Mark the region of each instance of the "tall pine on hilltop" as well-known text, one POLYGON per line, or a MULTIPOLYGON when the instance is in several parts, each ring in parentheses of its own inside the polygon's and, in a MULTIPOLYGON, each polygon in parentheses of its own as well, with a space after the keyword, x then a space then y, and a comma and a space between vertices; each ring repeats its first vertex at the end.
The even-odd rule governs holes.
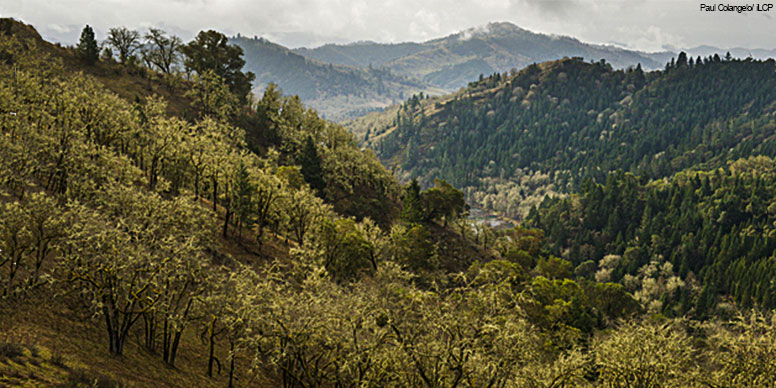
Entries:
POLYGON ((77 49, 78 56, 88 64, 91 65, 95 63, 98 59, 99 51, 98 43, 97 43, 93 29, 87 24, 82 31, 77 49))

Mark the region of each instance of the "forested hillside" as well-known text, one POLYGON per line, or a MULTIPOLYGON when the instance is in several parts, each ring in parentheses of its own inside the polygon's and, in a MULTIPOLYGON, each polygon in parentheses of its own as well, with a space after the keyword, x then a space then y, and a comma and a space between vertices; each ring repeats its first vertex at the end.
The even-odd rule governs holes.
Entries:
POLYGON ((668 179, 649 182, 631 174, 619 172, 608 177, 605 184, 596 184, 587 179, 579 193, 563 199, 548 199, 530 214, 529 223, 545 230, 551 251, 570 260, 576 265, 592 259, 600 268, 594 277, 599 281, 614 281, 622 284, 653 311, 671 315, 683 315, 692 310, 701 318, 729 312, 730 305, 719 303, 719 295, 738 306, 776 309, 776 243, 774 230, 776 209, 776 176, 774 159, 760 156, 733 162, 722 168, 705 171, 683 171, 668 179))
POLYGON ((412 97, 389 116, 370 115, 350 124, 351 130, 373 148, 384 162, 401 167, 406 175, 417 177, 426 185, 436 178, 445 179, 463 189, 473 203, 520 218, 546 193, 566 193, 578 189, 586 177, 602 183, 610 171, 622 169, 650 179, 665 177, 692 166, 717 167, 728 161, 751 155, 775 156, 776 150, 774 139, 776 100, 776 61, 721 59, 717 56, 694 59, 681 54, 677 60, 672 60, 663 71, 645 72, 639 67, 616 71, 605 62, 587 63, 577 58, 534 65, 514 74, 496 74, 473 83, 464 91, 441 98, 412 97))
MULTIPOLYGON (((93 30, 86 25, 76 48, 52 48, 29 27, 11 19, 0 19, 0 385, 7 386, 112 387, 629 387, 772 387, 776 382, 776 318, 770 310, 746 308, 768 306, 774 300, 767 282, 753 282, 749 289, 720 275, 733 263, 739 280, 760 275, 741 266, 752 261, 758 269, 773 270, 766 257, 771 246, 773 160, 765 158, 741 160, 723 169, 678 175, 671 180, 646 184, 628 174, 613 176, 605 188, 586 181, 583 193, 565 201, 549 199, 531 214, 531 224, 498 231, 470 221, 463 192, 441 179, 425 190, 415 180, 403 186, 368 152, 362 152, 351 134, 272 86, 254 100, 244 87, 253 74, 242 71, 243 52, 217 31, 203 31, 187 44, 152 29, 144 37, 174 48, 162 61, 160 50, 140 52, 149 62, 97 53, 93 30), (171 102, 156 94, 121 95, 112 88, 135 77, 156 79, 181 109, 169 109, 171 102), (714 220, 697 239, 687 232, 669 240, 659 228, 678 219, 687 226, 714 220), (629 230, 608 246, 615 223, 646 213, 655 216, 655 222, 629 230), (723 248, 708 255, 719 264, 702 263, 691 253, 710 241, 723 248), (90 74, 102 68, 115 69, 112 83, 90 74), (632 283, 626 275, 644 264, 643 255, 653 260, 632 283), (666 256, 677 237, 689 253, 666 256), (720 295, 733 296, 725 306, 705 302, 720 295), (598 219, 603 210, 623 215, 611 222, 598 219), (734 242, 755 248, 752 254, 731 246, 734 242), (642 245, 640 233, 652 233, 651 243, 642 245), (698 203, 697 212, 675 205, 698 203)), ((594 67, 593 75, 612 70, 594 67)))

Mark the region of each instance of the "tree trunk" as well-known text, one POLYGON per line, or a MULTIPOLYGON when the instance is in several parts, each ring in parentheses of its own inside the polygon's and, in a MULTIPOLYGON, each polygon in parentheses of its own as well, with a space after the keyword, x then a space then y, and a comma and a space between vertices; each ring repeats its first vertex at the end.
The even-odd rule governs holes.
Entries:
MULTIPOLYGON (((210 324, 209 331, 209 356, 207 373, 208 377, 212 377, 213 367, 214 362, 215 358, 214 356, 214 352, 215 332, 216 318, 214 317, 210 324)), ((220 365, 219 368, 220 371, 220 365)))
POLYGON ((195 200, 198 200, 199 198, 199 183, 200 175, 199 173, 195 173, 195 180, 194 184, 195 188, 195 200))
POLYGON ((115 309, 109 308, 107 304, 103 309, 106 321, 106 328, 109 338, 109 352, 114 355, 121 356, 123 351, 123 346, 124 340, 118 327, 118 323, 116 318, 118 313, 115 309))
POLYGON ((234 372, 234 360, 235 356, 234 351, 234 341, 230 341, 230 355, 229 353, 230 360, 230 364, 229 381, 228 386, 229 388, 233 388, 234 372))
POLYGON ((178 347, 179 345, 183 330, 180 330, 176 331, 172 342, 171 347, 169 354, 169 358, 168 363, 171 367, 174 367, 175 360, 177 352, 178 347))
POLYGON ((228 228, 228 224, 230 219, 232 215, 232 211, 227 207, 225 214, 225 218, 223 226, 223 237, 227 237, 228 228))
POLYGON ((217 179, 215 175, 214 175, 212 179, 212 193, 213 211, 217 211, 217 179))
POLYGON ((155 349, 156 321, 153 313, 149 313, 143 315, 145 327, 145 344, 146 348, 149 352, 154 353, 155 349))
POLYGON ((164 362, 167 363, 169 354, 170 335, 168 318, 166 316, 164 320, 163 331, 163 355, 162 357, 164 362))

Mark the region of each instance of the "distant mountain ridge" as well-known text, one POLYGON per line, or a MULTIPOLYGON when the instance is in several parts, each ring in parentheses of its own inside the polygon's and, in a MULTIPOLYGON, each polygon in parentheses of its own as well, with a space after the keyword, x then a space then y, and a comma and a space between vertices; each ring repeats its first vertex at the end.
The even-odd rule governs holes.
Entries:
MULTIPOLYGON (((572 37, 536 33, 507 22, 498 22, 465 30, 443 37, 422 42, 380 43, 365 41, 346 44, 327 44, 318 47, 290 49, 263 39, 249 39, 240 36, 232 40, 245 50, 246 68, 257 74, 256 91, 261 92, 268 82, 276 82, 287 94, 298 94, 306 103, 315 108, 326 118, 337 121, 355 118, 404 100, 410 95, 422 92, 427 95, 442 95, 466 86, 480 77, 522 69, 531 64, 576 57, 588 62, 598 62, 602 59, 616 69, 640 66, 645 70, 663 69, 675 52, 648 53, 609 45, 588 44, 572 37)), ((734 57, 743 58, 750 56, 761 59, 776 56, 776 50, 735 48, 727 50, 708 46, 699 46, 685 51, 692 57, 719 54, 722 58, 729 50, 734 57)))
POLYGON ((578 57, 596 61, 604 59, 618 69, 639 64, 646 69, 656 69, 662 67, 671 54, 667 53, 650 54, 616 47, 588 44, 571 37, 546 35, 532 32, 507 22, 499 22, 465 30, 448 36, 419 43, 380 44, 371 42, 360 44, 339 45, 331 44, 312 49, 302 48, 294 51, 309 58, 332 63, 355 66, 382 66, 396 73, 414 77, 435 86, 453 91, 477 79, 480 74, 488 75, 498 72, 506 72, 513 68, 520 69, 530 64, 560 59, 564 57, 578 57))
POLYGON ((443 92, 414 79, 395 74, 385 69, 352 67, 338 64, 325 63, 299 55, 285 47, 262 38, 254 39, 238 37, 229 40, 243 49, 246 62, 245 69, 257 74, 254 82, 255 92, 261 93, 270 82, 277 84, 286 94, 299 95, 302 100, 317 110, 326 118, 334 121, 356 116, 385 107, 417 92, 436 93, 443 92))

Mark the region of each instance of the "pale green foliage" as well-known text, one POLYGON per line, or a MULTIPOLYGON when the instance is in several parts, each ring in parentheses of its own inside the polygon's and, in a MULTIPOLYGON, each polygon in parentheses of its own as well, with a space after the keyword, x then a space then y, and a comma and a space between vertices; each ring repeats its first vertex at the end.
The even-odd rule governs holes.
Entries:
POLYGON ((200 110, 202 116, 206 117, 209 116, 227 123, 234 115, 239 107, 238 99, 233 95, 228 86, 221 77, 215 74, 211 69, 204 73, 195 75, 193 80, 195 85, 185 95, 194 99, 195 106, 200 110))
POLYGON ((283 196, 279 206, 285 224, 299 245, 304 245, 305 241, 305 237, 309 231, 317 226, 317 221, 323 217, 332 216, 332 209, 327 205, 310 190, 308 186, 304 186, 297 190, 294 190, 287 195, 283 196))
POLYGON ((567 188, 561 187, 550 178, 548 174, 537 171, 525 170, 517 168, 512 177, 488 177, 480 178, 479 186, 469 186, 462 188, 472 203, 483 208, 497 211, 505 216, 517 219, 522 219, 526 217, 532 206, 537 206, 544 200, 545 196, 556 197, 566 197, 563 193, 567 188))
POLYGON ((709 328, 712 334, 709 341, 711 346, 708 352, 712 367, 703 371, 699 374, 699 380, 710 387, 749 387, 758 388, 773 387, 776 383, 776 315, 765 316, 760 313, 753 312, 746 316, 740 316, 734 321, 724 326, 713 324, 709 328))
POLYGON ((586 375, 589 371, 590 363, 589 357, 576 349, 565 353, 561 354, 555 358, 545 356, 544 358, 535 358, 517 373, 515 381, 517 387, 534 388, 588 387, 597 386, 589 381, 586 375))
MULTIPOLYGON (((695 327, 684 321, 620 323, 617 329, 596 332, 601 321, 611 322, 640 310, 621 285, 573 281, 569 262, 551 257, 540 260, 543 233, 519 227, 501 234, 482 226, 473 233, 470 223, 461 216, 460 195, 445 184, 428 196, 434 219, 453 219, 463 235, 486 247, 494 246, 504 259, 479 262, 464 273, 441 274, 442 250, 432 241, 438 225, 394 225, 387 235, 377 225, 391 227, 390 205, 382 204, 397 196, 398 185, 371 155, 358 152, 351 136, 340 127, 324 121, 294 98, 284 98, 270 87, 257 112, 269 120, 268 137, 277 148, 262 158, 246 151, 243 131, 227 123, 229 104, 219 100, 224 85, 201 83, 202 103, 211 114, 194 124, 168 116, 164 101, 154 97, 134 106, 109 93, 86 75, 63 76, 60 65, 12 39, 2 39, 0 53, 14 59, 13 67, 0 62, 0 288, 5 295, 25 296, 27 290, 47 284, 80 299, 105 328, 111 352, 119 354, 142 321, 149 351, 162 336, 162 359, 172 366, 185 329, 200 324, 213 361, 225 351, 216 343, 228 341, 229 371, 247 364, 233 360, 248 356, 254 381, 258 386, 313 387, 692 387, 774 386, 775 318, 757 314, 724 325, 714 322, 695 327), (261 257, 266 258, 265 240, 293 237, 291 256, 265 266, 259 259, 243 266, 220 251, 214 235, 219 221, 227 238, 229 228, 255 233, 261 257), (294 164, 308 135, 319 150, 327 186, 321 199, 310 189, 294 164), (333 211, 361 213, 358 218, 342 218, 333 211), (434 208, 447 198, 452 205, 434 208)), ((666 259, 657 256, 627 283, 646 302, 680 288, 666 259)), ((630 261, 628 249, 623 258, 608 255, 596 268, 588 264, 579 273, 607 281, 621 261, 630 261)), ((525 184, 552 188, 544 175, 525 173, 525 184)), ((738 162, 733 169, 749 168, 738 162)))
POLYGON ((592 350, 595 358, 595 362, 600 374, 599 381, 603 386, 617 388, 688 387, 693 385, 691 373, 695 367, 695 359, 690 338, 678 323, 651 324, 626 323, 610 333, 599 335, 593 342, 592 350))
POLYGON ((63 278, 87 296, 95 313, 105 315, 112 353, 120 354, 130 328, 143 314, 158 309, 174 322, 179 322, 180 301, 194 291, 189 288, 202 280, 203 272, 201 250, 212 232, 212 223, 206 211, 183 199, 167 201, 154 194, 145 194, 134 189, 116 186, 105 188, 99 197, 99 213, 74 203, 70 208, 70 225, 60 265, 63 278))
POLYGON ((56 248, 63 234, 64 215, 53 199, 43 193, 34 193, 24 197, 22 201, 5 202, 0 205, 0 238, 0 285, 3 295, 8 295, 14 292, 38 285, 41 280, 41 269, 50 252, 56 248))

